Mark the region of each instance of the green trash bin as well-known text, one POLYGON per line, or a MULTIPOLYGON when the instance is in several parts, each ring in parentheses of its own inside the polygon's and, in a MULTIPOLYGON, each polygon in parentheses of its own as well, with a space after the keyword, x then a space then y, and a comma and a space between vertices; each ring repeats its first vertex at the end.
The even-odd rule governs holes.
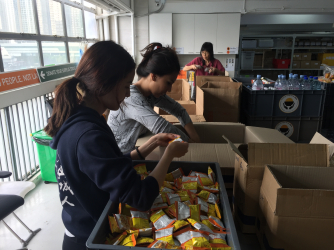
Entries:
POLYGON ((56 176, 55 173, 56 151, 52 149, 49 145, 49 144, 52 139, 51 137, 46 134, 44 130, 40 130, 31 134, 32 138, 36 145, 40 168, 42 179, 45 183, 52 182, 57 182, 56 176))

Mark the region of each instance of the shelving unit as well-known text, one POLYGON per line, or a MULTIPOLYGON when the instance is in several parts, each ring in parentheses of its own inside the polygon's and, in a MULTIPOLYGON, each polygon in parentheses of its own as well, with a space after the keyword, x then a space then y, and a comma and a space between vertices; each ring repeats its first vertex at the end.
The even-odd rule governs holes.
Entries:
MULTIPOLYGON (((319 71, 315 74, 320 75, 323 67, 317 68, 292 68, 293 62, 293 55, 295 54, 295 50, 306 50, 311 53, 321 53, 317 51, 309 51, 310 50, 329 50, 334 54, 334 46, 330 47, 324 46, 319 47, 309 46, 305 46, 303 47, 299 46, 295 46, 296 39, 319 38, 334 38, 334 34, 282 34, 280 35, 250 35, 240 36, 239 47, 239 58, 238 63, 236 68, 237 72, 237 76, 242 75, 241 71, 254 71, 254 75, 259 71, 266 71, 270 70, 281 71, 285 71, 291 73, 292 71, 296 72, 301 71, 319 71), (291 60, 290 67, 285 69, 277 68, 270 68, 254 67, 251 69, 241 69, 241 56, 243 51, 255 51, 255 55, 262 54, 269 50, 275 50, 276 56, 281 52, 282 55, 283 50, 290 50, 289 53, 291 53, 291 60), (242 48, 242 40, 247 39, 252 39, 256 40, 261 39, 276 39, 280 38, 285 39, 290 38, 292 41, 291 47, 285 46, 281 46, 266 48, 261 47, 251 48, 242 48)), ((263 63, 265 59, 265 53, 263 57, 263 63)), ((261 64, 264 66, 264 63, 261 64)))

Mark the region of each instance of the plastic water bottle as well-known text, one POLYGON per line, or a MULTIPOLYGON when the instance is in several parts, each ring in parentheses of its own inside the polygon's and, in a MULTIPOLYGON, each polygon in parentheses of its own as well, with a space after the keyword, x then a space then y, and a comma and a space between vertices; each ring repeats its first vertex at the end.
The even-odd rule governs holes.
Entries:
POLYGON ((301 85, 302 85, 302 90, 311 90, 312 88, 312 86, 308 80, 307 76, 304 76, 304 78, 301 85))
POLYGON ((294 77, 293 78, 291 84, 291 88, 288 89, 292 90, 299 90, 301 89, 299 83, 298 79, 298 75, 296 74, 292 76, 294 77))
POLYGON ((252 90, 263 90, 264 88, 263 83, 261 79, 261 75, 257 75, 257 77, 256 82, 255 80, 252 86, 252 90))
POLYGON ((278 77, 274 85, 274 88, 278 90, 280 90, 281 80, 281 75, 278 75, 278 77))
POLYGON ((286 77, 287 76, 283 75, 281 81, 281 90, 288 90, 289 89, 288 80, 287 82, 286 77))
POLYGON ((300 75, 299 83, 302 83, 304 80, 305 75, 300 75))
POLYGON ((322 82, 318 81, 318 77, 314 77, 313 80, 313 86, 315 87, 314 90, 321 90, 321 83, 322 82))
MULTIPOLYGON (((312 86, 313 86, 313 76, 309 76, 308 82, 309 81, 311 85, 312 86)), ((312 89, 313 89, 314 88, 312 88, 312 89)))

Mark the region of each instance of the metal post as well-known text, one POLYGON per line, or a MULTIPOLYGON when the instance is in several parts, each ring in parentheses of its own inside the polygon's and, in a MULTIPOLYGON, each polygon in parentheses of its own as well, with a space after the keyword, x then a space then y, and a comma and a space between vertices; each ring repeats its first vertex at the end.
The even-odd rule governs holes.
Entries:
POLYGON ((2 56, 1 51, 1 44, 0 47, 0 72, 4 72, 4 68, 2 56))
POLYGON ((118 45, 119 41, 118 26, 118 18, 115 14, 114 18, 115 32, 115 41, 118 45))
MULTIPOLYGON (((35 19, 35 26, 36 32, 38 37, 40 37, 41 33, 40 32, 39 24, 38 13, 36 0, 32 0, 33 10, 34 15, 35 19)), ((38 51, 39 55, 40 63, 41 66, 44 66, 44 61, 42 47, 41 39, 38 39, 37 42, 38 51)))
POLYGON ((132 52, 133 58, 135 61, 135 33, 136 35, 135 28, 135 21, 134 14, 131 14, 131 21, 132 37, 132 50, 133 48, 132 52))
POLYGON ((65 40, 65 48, 67 57, 67 61, 69 64, 70 60, 69 47, 68 42, 68 38, 66 22, 65 7, 64 2, 61 2, 62 13, 63 25, 64 34, 65 40))

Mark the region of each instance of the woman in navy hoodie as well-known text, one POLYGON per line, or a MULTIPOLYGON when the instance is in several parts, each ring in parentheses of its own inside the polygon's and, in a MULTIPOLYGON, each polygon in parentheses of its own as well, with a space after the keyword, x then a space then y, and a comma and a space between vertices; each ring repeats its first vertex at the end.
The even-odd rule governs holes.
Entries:
POLYGON ((122 47, 111 41, 103 41, 92 45, 84 54, 76 70, 74 77, 63 82, 56 90, 53 111, 45 130, 53 139, 49 146, 57 150, 56 171, 61 203, 63 207, 62 218, 65 228, 65 233, 63 243, 63 250, 86 249, 85 243, 108 201, 127 203, 131 206, 143 211, 148 210, 159 193, 159 189, 163 182, 169 166, 173 158, 182 156, 188 151, 188 144, 176 142, 168 145, 168 141, 173 139, 177 136, 173 134, 157 134, 142 146, 126 155, 122 154, 118 147, 113 134, 102 115, 106 109, 115 110, 119 109, 124 99, 130 96, 130 86, 133 80, 135 69, 135 64, 132 58, 122 47), (158 146, 167 146, 165 153, 155 168, 146 179, 142 180, 133 168, 132 160, 143 159, 158 146))

